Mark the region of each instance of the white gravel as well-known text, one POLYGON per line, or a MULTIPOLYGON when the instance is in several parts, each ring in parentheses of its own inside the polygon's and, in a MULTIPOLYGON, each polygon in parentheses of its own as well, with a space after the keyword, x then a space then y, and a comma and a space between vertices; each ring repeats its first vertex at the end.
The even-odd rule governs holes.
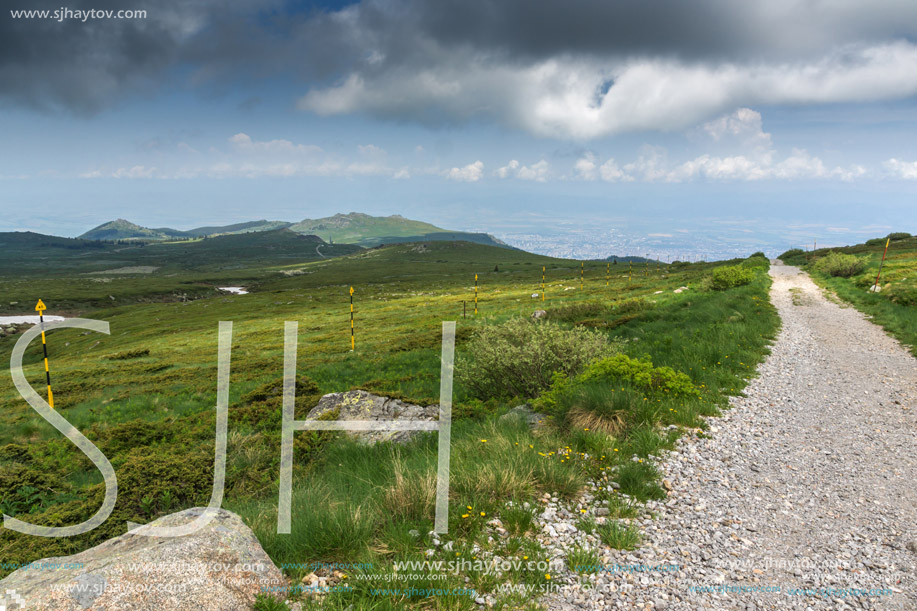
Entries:
MULTIPOLYGON (((646 505, 651 515, 638 521, 645 535, 642 547, 632 553, 602 548, 603 563, 625 565, 679 564, 678 572, 634 571, 608 572, 581 578, 566 570, 553 582, 563 587, 541 601, 548 609, 917 609, 917 360, 857 310, 828 301, 810 279, 796 268, 775 264, 771 270, 774 282, 770 295, 784 322, 778 339, 746 391, 721 418, 710 418, 709 439, 686 435, 659 466, 672 490, 666 500, 646 505), (883 589, 887 594, 861 595, 853 590, 883 589), (709 587, 720 591, 694 592, 696 587, 709 587), (780 589, 772 592, 749 591, 756 588, 780 589)), ((549 511, 541 516, 546 530, 563 533, 544 542, 559 555, 575 544, 597 545, 586 533, 565 533, 574 520, 559 520, 549 511)))

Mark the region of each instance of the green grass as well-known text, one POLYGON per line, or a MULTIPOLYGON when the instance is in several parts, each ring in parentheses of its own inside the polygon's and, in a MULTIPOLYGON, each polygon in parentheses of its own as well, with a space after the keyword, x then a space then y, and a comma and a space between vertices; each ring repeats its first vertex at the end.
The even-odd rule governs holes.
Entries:
MULTIPOLYGON (((296 432, 292 534, 276 535, 283 330, 284 320, 299 320, 299 374, 296 415, 302 419, 323 393, 361 388, 425 404, 438 402, 441 320, 457 320, 457 353, 463 356, 474 330, 547 308, 559 325, 586 327, 608 335, 622 353, 687 373, 697 397, 616 395, 610 413, 626 409, 625 427, 615 433, 573 427, 556 417, 536 432, 496 419, 514 403, 478 399, 456 382, 452 449, 449 538, 460 557, 470 558, 481 551, 507 558, 540 558, 546 555, 531 535, 539 500, 544 493, 574 501, 586 488, 608 503, 612 519, 636 517, 640 501, 664 495, 649 457, 672 445, 677 433, 666 426, 698 426, 743 387, 777 328, 776 316, 766 300, 767 279, 761 271, 750 285, 710 293, 697 290, 717 264, 681 264, 627 277, 626 266, 614 266, 606 288, 604 262, 586 262, 586 284, 580 289, 580 263, 468 243, 436 242, 419 251, 414 245, 398 245, 327 259, 285 257, 269 263, 252 255, 244 268, 233 270, 226 252, 209 254, 196 268, 102 284, 43 273, 0 279, 21 301, 42 297, 54 313, 61 301, 78 305, 85 317, 109 321, 111 336, 65 329, 47 334, 57 409, 105 452, 119 475, 119 500, 111 519, 91 533, 70 539, 42 539, 0 532, 0 556, 12 563, 70 554, 124 532, 127 519, 139 522, 208 501, 212 479, 217 324, 222 320, 234 321, 225 507, 242 514, 276 564, 316 561, 372 562, 379 572, 390 571, 394 560, 425 559, 434 512, 436 440, 430 433, 403 447, 363 447, 332 433, 296 432), (250 295, 222 296, 209 289, 190 302, 158 299, 173 281, 207 284, 215 278, 249 279, 250 295), (348 287, 355 286, 357 349, 350 353, 348 287), (484 527, 499 518, 507 535, 489 541, 484 527), (530 297, 541 289, 541 265, 547 267, 547 301, 530 297), (473 316, 474 274, 478 273, 478 316, 473 316), (629 498, 610 488, 613 480, 629 498)), ((88 460, 20 399, 8 377, 0 380, 0 489, 4 497, 30 485, 17 509, 38 524, 71 524, 91 516, 101 499, 101 478, 88 460)), ((330 594, 325 608, 474 607, 470 599, 439 600, 378 595, 373 588, 393 586, 374 576, 347 593, 330 594)), ((471 587, 491 592, 502 582, 495 576, 466 571, 429 587, 471 587)), ((44 389, 41 349, 36 343, 26 352, 26 375, 35 388, 44 389)), ((501 579, 539 585, 549 581, 542 572, 520 570, 501 579)), ((605 405, 609 389, 593 388, 583 399, 591 410, 605 405)), ((0 354, 8 355, 17 336, 0 337, 0 354)), ((435 560, 451 554, 439 547, 435 560)), ((92 265, 115 267, 109 259, 92 265)), ((303 575, 290 568, 293 581, 303 575)))
POLYGON ((602 542, 606 545, 614 549, 623 550, 631 550, 636 548, 639 544, 641 540, 641 536, 639 530, 632 526, 623 524, 617 521, 610 521, 596 529, 602 542))
POLYGON ((891 240, 886 261, 882 267, 879 285, 882 290, 878 293, 868 291, 875 283, 885 245, 885 239, 871 240, 864 244, 839 248, 821 249, 809 253, 799 252, 781 255, 786 264, 803 266, 816 283, 870 316, 874 322, 880 325, 917 355, 917 270, 917 237, 891 240), (858 257, 866 264, 864 269, 850 277, 840 277, 828 275, 821 264, 833 251, 858 257))

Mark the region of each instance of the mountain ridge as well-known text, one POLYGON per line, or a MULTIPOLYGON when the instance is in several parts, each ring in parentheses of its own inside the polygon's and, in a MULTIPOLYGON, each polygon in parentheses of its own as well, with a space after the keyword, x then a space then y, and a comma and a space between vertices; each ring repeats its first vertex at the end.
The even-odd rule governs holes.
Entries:
POLYGON ((355 244, 364 247, 372 247, 386 244, 419 241, 461 240, 507 248, 511 246, 489 234, 447 230, 426 222, 409 219, 401 215, 375 216, 357 212, 349 212, 316 219, 307 218, 297 222, 258 220, 222 226, 204 226, 186 230, 167 228, 148 228, 121 218, 101 224, 77 237, 81 239, 103 241, 129 241, 136 242, 196 239, 220 235, 272 231, 279 229, 288 229, 301 235, 315 235, 329 243, 355 244))

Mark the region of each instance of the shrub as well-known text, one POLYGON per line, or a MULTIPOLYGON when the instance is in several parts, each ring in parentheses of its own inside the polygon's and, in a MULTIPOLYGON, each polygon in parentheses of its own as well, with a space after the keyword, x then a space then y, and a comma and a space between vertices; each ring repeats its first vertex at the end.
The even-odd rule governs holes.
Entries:
POLYGON ((886 237, 892 241, 896 241, 910 238, 913 236, 909 233, 905 232, 893 232, 886 237))
POLYGON ((831 276, 848 278, 862 272, 865 267, 865 263, 862 258, 852 255, 831 251, 826 255, 817 260, 814 266, 817 271, 831 276))
POLYGON ((798 248, 794 248, 788 250, 781 254, 778 258, 785 261, 788 259, 796 257, 800 257, 805 255, 805 250, 798 248))
POLYGON ((900 283, 896 283, 891 286, 885 294, 888 299, 897 304, 908 306, 913 306, 917 305, 917 286, 912 285, 908 286, 900 283))
POLYGON ((754 269, 740 265, 734 266, 725 266, 714 269, 708 281, 709 288, 716 290, 723 290, 749 284, 754 279, 754 269))
POLYGON ((656 305, 652 302, 642 298, 628 298, 614 305, 614 312, 619 315, 636 313, 651 309, 656 305))
POLYGON ((550 411, 565 413, 565 408, 588 403, 583 386, 604 385, 615 388, 625 386, 640 390, 644 393, 655 394, 673 397, 693 397, 699 394, 688 375, 666 367, 654 367, 651 361, 631 358, 623 354, 617 354, 612 356, 594 361, 578 376, 571 378, 561 373, 555 375, 550 388, 539 397, 537 403, 540 408, 550 411))
POLYGON ((607 306, 603 303, 587 301, 587 302, 570 304, 548 309, 546 315, 546 320, 569 322, 575 322, 584 319, 603 315, 607 311, 607 306))
POLYGON ((526 319, 514 319, 502 324, 484 327, 477 331, 468 344, 467 356, 457 359, 456 377, 473 396, 483 400, 491 398, 533 398, 551 386, 555 373, 570 375, 578 373, 591 361, 611 354, 615 351, 604 334, 581 328, 568 329, 547 321, 534 321, 526 319))
POLYGON ((769 269, 770 265, 769 259, 761 253, 756 253, 744 261, 740 264, 744 267, 752 269, 761 269, 765 270, 769 269))
POLYGON ((619 354, 592 362, 578 379, 582 382, 601 381, 614 383, 624 380, 645 391, 668 393, 674 396, 694 396, 698 394, 690 378, 685 374, 674 370, 668 367, 654 367, 651 361, 631 358, 623 354, 619 354))

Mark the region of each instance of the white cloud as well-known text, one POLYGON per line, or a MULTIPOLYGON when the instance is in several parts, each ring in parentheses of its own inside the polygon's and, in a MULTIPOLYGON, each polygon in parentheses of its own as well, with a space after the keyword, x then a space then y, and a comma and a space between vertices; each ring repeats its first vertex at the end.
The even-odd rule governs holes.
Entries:
POLYGON ((234 149, 240 152, 251 153, 282 154, 296 154, 319 153, 323 151, 320 147, 313 145, 295 144, 289 140, 279 139, 267 141, 255 141, 248 135, 244 133, 238 133, 229 138, 229 142, 234 149))
POLYGON ((519 168, 520 164, 516 159, 510 161, 507 165, 502 167, 495 171, 495 175, 501 179, 509 177, 513 173, 519 168))
POLYGON ((578 178, 589 181, 596 179, 597 167, 594 154, 588 151, 584 156, 576 161, 574 167, 574 175, 578 178))
POLYGON ((529 166, 522 166, 518 160, 511 160, 507 165, 500 168, 493 173, 501 179, 505 178, 514 177, 523 180, 527 180, 539 182, 546 182, 549 174, 550 167, 547 161, 541 160, 529 166))
POLYGON ((360 154, 373 157, 378 157, 386 155, 386 150, 372 144, 368 144, 366 145, 358 145, 358 150, 360 154))
POLYGON ((621 169, 612 157, 600 166, 599 170, 602 180, 610 182, 624 181, 625 182, 634 181, 633 177, 628 175, 621 169))
POLYGON ((444 173, 448 179, 466 182, 477 182, 483 177, 484 162, 476 161, 461 168, 454 167, 444 173))
POLYGON ((885 162, 886 169, 895 177, 910 180, 917 180, 917 162, 906 162, 893 158, 885 162))
MULTIPOLYGON (((395 70, 367 76, 354 72, 333 87, 312 89, 298 100, 298 108, 322 115, 368 112, 383 116, 420 116, 425 108, 462 120, 472 118, 482 107, 502 122, 542 136, 580 140, 603 137, 628 131, 685 129, 720 113, 755 104, 822 104, 900 99, 917 93, 917 45, 902 41, 887 44, 843 46, 817 57, 792 62, 695 64, 660 58, 617 60, 561 56, 528 64, 505 63, 483 56, 425 69, 395 70)), ((744 127, 748 118, 737 117, 720 127, 723 133, 744 127)))
POLYGON ((402 168, 395 172, 392 177, 394 179, 409 179, 411 176, 410 171, 406 168, 402 168))
POLYGON ((772 146, 772 139, 770 134, 763 131, 762 118, 760 112, 747 108, 739 108, 734 112, 711 121, 702 126, 702 131, 715 142, 725 144, 732 144, 747 149, 758 149, 769 150, 772 146))
POLYGON ((152 178, 157 171, 155 167, 147 167, 140 165, 136 165, 130 168, 119 168, 110 175, 115 178, 127 178, 131 179, 140 178, 152 178))

